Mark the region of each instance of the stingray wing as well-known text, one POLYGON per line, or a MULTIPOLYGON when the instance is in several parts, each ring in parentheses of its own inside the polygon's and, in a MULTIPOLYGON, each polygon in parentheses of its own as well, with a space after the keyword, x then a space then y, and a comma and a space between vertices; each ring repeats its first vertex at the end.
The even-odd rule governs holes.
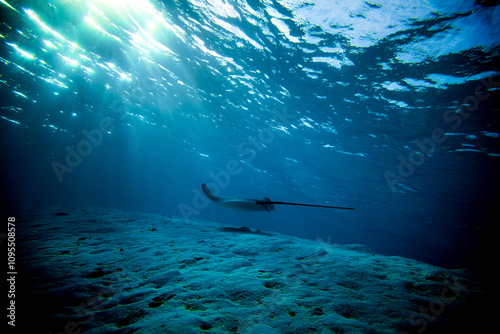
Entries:
POLYGON ((264 198, 262 201, 258 201, 258 205, 259 204, 265 207, 268 212, 274 212, 275 210, 275 208, 272 202, 269 198, 265 197, 264 198))

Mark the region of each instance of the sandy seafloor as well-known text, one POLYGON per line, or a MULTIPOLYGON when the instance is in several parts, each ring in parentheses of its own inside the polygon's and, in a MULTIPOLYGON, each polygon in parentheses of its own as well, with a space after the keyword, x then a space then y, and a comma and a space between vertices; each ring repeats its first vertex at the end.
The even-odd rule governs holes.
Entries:
POLYGON ((483 285, 467 270, 448 270, 406 258, 376 254, 363 245, 339 245, 239 227, 198 220, 187 221, 163 215, 139 213, 100 208, 28 207, 16 212, 17 256, 17 330, 27 327, 43 333, 292 333, 453 333, 472 325, 477 333, 481 332, 486 298, 483 285))

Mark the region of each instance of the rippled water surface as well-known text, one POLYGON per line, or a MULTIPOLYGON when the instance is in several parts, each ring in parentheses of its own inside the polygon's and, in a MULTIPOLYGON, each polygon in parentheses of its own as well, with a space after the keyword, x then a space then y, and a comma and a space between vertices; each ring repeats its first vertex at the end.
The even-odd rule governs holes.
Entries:
POLYGON ((392 1, 200 0, 158 1, 136 0, 109 1, 0 1, 0 118, 2 149, 2 198, 7 209, 26 204, 114 207, 124 209, 211 220, 338 243, 360 243, 386 254, 402 255, 450 267, 471 265, 487 254, 492 225, 498 220, 499 168, 500 8, 495 1, 392 1), (208 183, 221 194, 357 208, 353 211, 280 206, 274 213, 241 213, 218 207, 201 195, 200 183, 208 183))

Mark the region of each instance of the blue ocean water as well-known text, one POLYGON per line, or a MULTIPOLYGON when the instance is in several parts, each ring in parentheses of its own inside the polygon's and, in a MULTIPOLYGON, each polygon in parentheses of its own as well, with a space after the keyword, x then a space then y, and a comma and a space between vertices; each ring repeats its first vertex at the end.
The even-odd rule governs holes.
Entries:
POLYGON ((499 195, 500 9, 496 1, 312 1, 280 0, 76 1, 0 1, 0 118, 2 149, 2 204, 5 212, 24 205, 57 205, 77 207, 105 207, 207 220, 343 244, 364 244, 379 253, 403 256, 450 268, 474 266, 492 252, 492 226, 499 221, 498 202, 499 195), (220 196, 237 196, 324 205, 354 207, 355 211, 278 206, 275 213, 232 211, 209 202, 200 189, 205 182, 220 196))

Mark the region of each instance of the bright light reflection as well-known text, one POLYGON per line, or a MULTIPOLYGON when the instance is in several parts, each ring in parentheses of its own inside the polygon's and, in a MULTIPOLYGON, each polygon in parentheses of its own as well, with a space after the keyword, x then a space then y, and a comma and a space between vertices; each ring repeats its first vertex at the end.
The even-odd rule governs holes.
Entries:
POLYGON ((16 91, 13 90, 13 94, 14 92, 15 94, 27 99, 28 97, 24 94, 20 92, 16 91))
POLYGON ((43 30, 50 33, 59 39, 66 41, 66 39, 61 35, 60 34, 49 27, 38 17, 37 13, 30 9, 24 9, 25 12, 27 16, 38 24, 42 29, 43 30))
POLYGON ((12 43, 7 43, 6 41, 6 44, 14 48, 19 54, 25 58, 32 60, 35 59, 34 55, 19 48, 16 44, 12 43))
MULTIPOLYGON (((134 50, 140 55, 144 54, 145 61, 152 62, 151 52, 168 53, 175 56, 175 53, 162 43, 166 35, 171 33, 184 41, 185 32, 174 24, 152 5, 149 0, 87 0, 88 7, 80 14, 87 25, 86 29, 95 30, 102 33, 102 38, 111 37, 118 42, 125 43, 120 46, 128 54, 134 50), (122 40, 116 36, 121 36, 122 40)), ((66 89, 71 81, 64 73, 71 77, 76 69, 81 70, 82 74, 90 81, 89 77, 97 71, 103 71, 115 78, 122 81, 133 81, 133 74, 122 71, 119 65, 109 62, 98 62, 101 58, 98 54, 85 50, 73 41, 66 39, 69 35, 58 26, 50 27, 34 9, 19 7, 21 14, 32 23, 32 28, 37 28, 42 34, 39 39, 39 47, 42 52, 40 57, 53 51, 68 66, 62 73, 58 73, 52 69, 52 65, 39 58, 38 65, 48 70, 50 73, 38 77, 55 86, 66 89)), ((14 49, 16 53, 26 59, 36 60, 36 53, 31 53, 19 48, 15 43, 6 43, 14 49)), ((61 12, 73 9, 69 4, 58 8, 61 12)), ((30 74, 35 75, 13 61, 13 65, 30 74)), ((32 36, 31 30, 16 30, 19 34, 26 35, 26 31, 32 36)), ((2 4, 14 10, 5 0, 0 0, 2 4)), ((27 98, 22 92, 14 91, 16 95, 27 98)), ((0 58, 0 62, 11 63, 7 60, 0 58)), ((59 95, 60 91, 54 91, 53 95, 59 95)), ((110 89, 110 85, 106 85, 106 89, 110 89)), ((7 37, 0 34, 0 38, 7 37)), ((79 30, 85 27, 78 26, 79 30)), ((170 71, 156 64, 165 70, 170 71)))
POLYGON ((95 71, 85 66, 81 65, 82 69, 88 74, 92 74, 96 72, 95 71))
POLYGON ((100 31, 103 31, 103 29, 96 23, 92 17, 88 16, 86 16, 84 20, 96 29, 100 31))
POLYGON ((43 40, 43 43, 48 47, 53 49, 57 49, 57 48, 52 42, 47 40, 43 40))
POLYGON ((18 12, 17 10, 4 0, 0 0, 0 4, 1 3, 5 5, 11 9, 17 12, 18 12))
POLYGON ((120 78, 121 80, 132 81, 131 77, 130 79, 130 74, 122 73, 120 73, 120 78))
POLYGON ((0 116, 0 118, 4 119, 8 121, 19 125, 20 124, 19 122, 8 118, 3 116, 0 116))
POLYGON ((118 41, 118 42, 122 42, 120 38, 110 33, 109 33, 105 30, 98 24, 95 21, 92 17, 86 15, 85 20, 88 23, 97 30, 110 37, 118 41))
POLYGON ((60 54, 58 55, 70 65, 74 67, 79 65, 78 61, 74 59, 69 58, 60 54))

